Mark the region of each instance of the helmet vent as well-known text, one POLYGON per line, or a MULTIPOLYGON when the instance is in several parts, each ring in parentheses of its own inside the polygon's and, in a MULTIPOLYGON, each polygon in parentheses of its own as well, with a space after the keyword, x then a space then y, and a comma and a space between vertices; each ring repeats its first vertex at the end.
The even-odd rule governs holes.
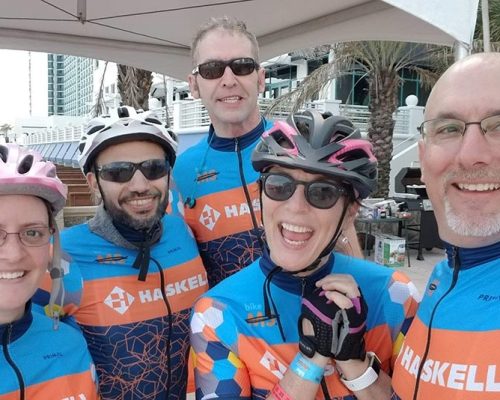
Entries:
POLYGON ((53 168, 49 168, 51 169, 47 171, 46 176, 49 177, 53 178, 57 178, 56 173, 56 169, 55 167, 51 167, 53 168))
POLYGON ((293 143, 290 140, 282 131, 279 130, 274 132, 273 131, 272 136, 273 138, 280 147, 287 149, 293 149, 294 147, 293 143))
POLYGON ((310 129, 309 124, 303 121, 296 121, 296 127, 300 134, 308 140, 309 140, 310 133, 310 129))
POLYGON ((162 125, 161 121, 155 118, 149 117, 144 120, 147 122, 153 123, 155 124, 162 125))
POLYGON ((80 153, 82 153, 85 147, 86 141, 87 138, 84 135, 81 139, 78 149, 80 153))
POLYGON ((340 154, 337 158, 339 161, 346 162, 359 160, 365 158, 369 158, 369 157, 363 150, 359 149, 355 149, 342 154, 340 154))
POLYGON ((8 154, 8 148, 4 146, 0 146, 0 159, 5 163, 7 162, 8 154))
POLYGON ((102 129, 106 125, 97 125, 93 127, 87 132, 87 135, 91 135, 96 132, 102 129))
POLYGON ((18 173, 22 174, 26 174, 31 168, 33 164, 34 158, 33 160, 33 155, 30 154, 23 158, 23 159, 19 165, 17 171, 18 169, 18 173))

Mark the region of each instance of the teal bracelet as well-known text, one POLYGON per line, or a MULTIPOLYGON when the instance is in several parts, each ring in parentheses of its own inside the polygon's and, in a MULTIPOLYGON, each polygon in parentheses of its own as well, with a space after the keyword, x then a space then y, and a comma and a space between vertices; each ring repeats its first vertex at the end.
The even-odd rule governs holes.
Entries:
POLYGON ((323 377, 324 373, 324 369, 314 363, 303 356, 302 354, 298 353, 290 365, 290 369, 297 375, 303 379, 311 381, 319 384, 323 377))

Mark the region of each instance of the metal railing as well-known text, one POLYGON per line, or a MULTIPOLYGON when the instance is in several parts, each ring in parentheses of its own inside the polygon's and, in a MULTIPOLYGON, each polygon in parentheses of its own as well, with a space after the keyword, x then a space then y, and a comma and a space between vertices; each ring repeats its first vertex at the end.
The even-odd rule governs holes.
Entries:
MULTIPOLYGON (((198 99, 194 100, 183 100, 174 102, 173 107, 169 107, 169 115, 170 125, 176 131, 180 131, 188 129, 206 127, 210 126, 210 119, 207 111, 202 102, 198 99)), ((25 144, 29 145, 47 143, 78 141, 85 129, 85 125, 79 126, 72 126, 61 128, 51 128, 33 133, 25 138, 25 144)), ((352 120, 355 125, 359 127, 362 132, 366 133, 370 114, 366 106, 360 106, 341 104, 337 104, 338 113, 352 120)), ((411 110, 406 107, 401 107, 396 113, 395 117, 396 121, 394 133, 394 137, 400 137, 402 142, 406 138, 414 137, 414 127, 411 126, 411 110)), ((269 116, 273 119, 281 119, 286 118, 290 111, 290 107, 284 106, 269 116)), ((323 112, 326 108, 326 102, 321 100, 307 103, 305 108, 309 108, 316 109, 323 112)), ((274 100, 261 98, 259 101, 259 108, 263 113, 274 100)), ((166 121, 166 112, 164 107, 153 110, 162 120, 166 121)))

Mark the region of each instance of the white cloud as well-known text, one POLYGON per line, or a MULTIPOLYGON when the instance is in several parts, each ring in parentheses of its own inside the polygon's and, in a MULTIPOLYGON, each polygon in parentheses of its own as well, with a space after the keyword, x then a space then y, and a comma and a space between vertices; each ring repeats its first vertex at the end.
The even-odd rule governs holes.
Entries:
POLYGON ((44 53, 31 52, 31 75, 29 71, 29 64, 30 54, 25 51, 0 50, 0 124, 7 123, 14 124, 16 119, 30 116, 30 76, 31 78, 31 115, 36 116, 42 116, 47 115, 47 55, 44 53))

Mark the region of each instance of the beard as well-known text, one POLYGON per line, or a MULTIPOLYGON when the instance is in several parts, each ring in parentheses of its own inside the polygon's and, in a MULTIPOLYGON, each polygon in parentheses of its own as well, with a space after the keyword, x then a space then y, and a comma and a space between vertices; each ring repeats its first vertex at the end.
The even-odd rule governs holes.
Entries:
POLYGON ((112 219, 114 221, 127 226, 135 230, 148 230, 161 220, 161 219, 165 213, 169 198, 168 189, 163 199, 161 199, 161 191, 153 190, 143 193, 133 192, 123 198, 118 200, 119 204, 132 199, 139 199, 146 196, 150 197, 154 196, 160 200, 154 214, 147 217, 139 218, 131 215, 124 210, 115 206, 113 203, 109 202, 104 197, 104 205, 106 210, 112 219))
POLYGON ((494 213, 485 213, 481 212, 472 214, 459 213, 455 210, 447 199, 445 199, 445 213, 448 226, 453 232, 461 236, 483 237, 492 236, 500 233, 500 212, 494 213))
MULTIPOLYGON (((500 208, 490 211, 481 210, 478 205, 471 205, 469 212, 460 212, 450 202, 445 193, 444 204, 444 209, 447 223, 450 229, 455 233, 462 236, 485 237, 495 235, 500 233, 500 208)), ((500 170, 492 168, 482 168, 480 169, 471 169, 469 170, 461 169, 457 171, 450 172, 446 178, 446 182, 456 180, 471 181, 469 182, 480 181, 486 181, 497 182, 500 170)))

